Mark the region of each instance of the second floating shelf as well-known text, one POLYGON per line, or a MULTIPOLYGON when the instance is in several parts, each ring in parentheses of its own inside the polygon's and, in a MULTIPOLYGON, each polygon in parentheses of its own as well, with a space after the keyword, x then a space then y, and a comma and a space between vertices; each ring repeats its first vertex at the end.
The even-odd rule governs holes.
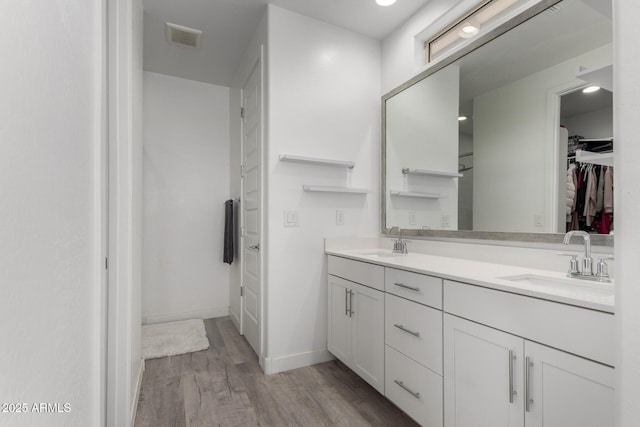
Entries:
POLYGON ((403 168, 401 173, 405 174, 421 175, 441 177, 462 177, 463 174, 455 172, 447 172, 428 170, 403 168))
POLYGON ((363 194, 367 194, 370 190, 359 188, 342 187, 334 186, 329 186, 309 185, 305 184, 302 189, 306 192, 321 192, 342 193, 363 194))
POLYGON ((292 155, 285 154, 281 154, 279 157, 281 161, 293 162, 319 165, 339 167, 347 168, 351 169, 355 167, 355 162, 339 160, 326 159, 309 157, 292 155))
POLYGON ((417 198, 438 199, 444 198, 447 196, 437 193, 412 192, 407 191, 391 190, 390 193, 391 196, 413 197, 417 198))

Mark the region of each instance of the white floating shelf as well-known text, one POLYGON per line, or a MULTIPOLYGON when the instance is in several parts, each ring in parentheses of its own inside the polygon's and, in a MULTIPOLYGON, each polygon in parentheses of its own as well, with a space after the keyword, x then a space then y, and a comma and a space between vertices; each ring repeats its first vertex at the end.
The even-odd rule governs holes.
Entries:
POLYGON ((447 172, 427 170, 403 168, 402 170, 403 174, 421 175, 441 177, 462 177, 463 174, 456 172, 447 172))
POLYGON ((583 163, 589 163, 601 165, 609 166, 613 167, 613 153, 595 153, 587 151, 581 150, 576 150, 576 161, 583 163))
POLYGON ((341 193, 364 194, 368 194, 370 190, 359 188, 341 187, 333 186, 305 185, 307 184, 303 185, 303 190, 306 192, 322 192, 341 193))
POLYGON ((444 195, 437 193, 412 192, 407 191, 391 190, 390 193, 391 196, 413 197, 417 198, 440 199, 445 197, 444 195))
POLYGON ((348 168, 350 169, 355 166, 355 162, 339 160, 325 159, 309 157, 281 154, 279 157, 281 161, 302 163, 319 165, 348 168))

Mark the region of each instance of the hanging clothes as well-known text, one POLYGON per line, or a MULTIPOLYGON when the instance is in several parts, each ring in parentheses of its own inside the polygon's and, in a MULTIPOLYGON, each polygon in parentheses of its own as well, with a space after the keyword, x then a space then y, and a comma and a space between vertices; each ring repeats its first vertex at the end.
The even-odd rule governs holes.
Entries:
POLYGON ((576 189, 575 164, 571 164, 567 170, 566 179, 566 222, 571 222, 571 213, 575 210, 576 196, 576 189))
POLYGON ((603 204, 603 208, 605 213, 613 213, 613 171, 611 167, 607 167, 604 174, 603 204))
POLYGON ((586 169, 587 179, 587 185, 585 195, 585 205, 584 209, 585 225, 590 228, 596 213, 596 202, 597 184, 597 180, 593 165, 591 165, 586 169))

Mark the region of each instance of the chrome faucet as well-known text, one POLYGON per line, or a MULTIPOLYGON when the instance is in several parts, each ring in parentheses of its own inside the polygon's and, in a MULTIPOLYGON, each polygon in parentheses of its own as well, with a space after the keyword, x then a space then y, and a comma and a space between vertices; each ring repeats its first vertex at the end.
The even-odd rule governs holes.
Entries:
POLYGON ((573 230, 566 233, 564 237, 563 244, 568 245, 573 236, 579 236, 583 238, 584 242, 584 256, 582 262, 582 269, 581 272, 573 262, 571 268, 568 274, 569 277, 589 277, 594 276, 592 265, 593 264, 593 260, 591 256, 591 246, 590 237, 587 232, 580 230, 573 230))
POLYGON ((394 242, 394 246, 393 251, 395 253, 408 254, 407 243, 407 242, 402 239, 402 229, 396 226, 394 226, 388 231, 391 233, 397 229, 398 231, 398 239, 394 242))

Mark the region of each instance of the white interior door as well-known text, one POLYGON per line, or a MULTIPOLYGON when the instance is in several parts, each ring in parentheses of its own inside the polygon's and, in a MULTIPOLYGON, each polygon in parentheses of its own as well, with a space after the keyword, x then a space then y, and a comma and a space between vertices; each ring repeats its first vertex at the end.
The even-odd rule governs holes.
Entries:
POLYGON ((261 80, 261 62, 258 61, 242 89, 242 106, 243 110, 242 125, 242 201, 241 205, 242 215, 242 277, 243 295, 242 324, 245 337, 256 353, 261 355, 261 304, 262 258, 260 253, 262 206, 262 180, 261 173, 262 151, 262 111, 261 80))

